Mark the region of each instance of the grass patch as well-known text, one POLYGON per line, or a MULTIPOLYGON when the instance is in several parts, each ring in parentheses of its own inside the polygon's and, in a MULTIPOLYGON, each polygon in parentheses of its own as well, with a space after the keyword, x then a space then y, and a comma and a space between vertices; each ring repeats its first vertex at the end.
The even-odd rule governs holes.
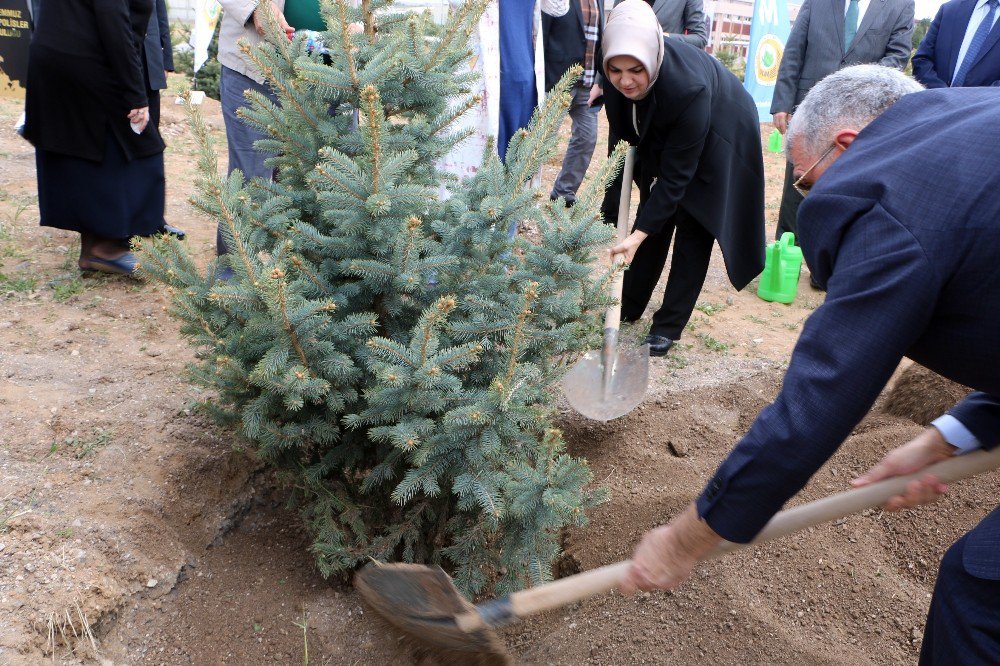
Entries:
POLYGON ((767 325, 767 321, 755 315, 750 314, 745 317, 748 321, 760 325, 767 325))
POLYGON ((0 273, 0 291, 12 291, 18 293, 25 293, 33 291, 36 287, 38 283, 37 278, 25 277, 17 278, 0 273))
POLYGON ((695 305, 695 309, 703 313, 708 316, 711 316, 726 309, 727 306, 725 304, 709 302, 700 302, 695 305))
POLYGON ((718 340, 706 333, 701 333, 696 336, 702 343, 705 348, 714 352, 726 352, 730 349, 730 345, 727 344, 718 340))
POLYGON ((93 428, 89 437, 82 437, 75 432, 65 439, 63 443, 67 450, 70 450, 75 458, 79 460, 93 455, 100 449, 113 441, 113 432, 107 428, 93 428))
POLYGON ((64 302, 77 295, 83 291, 83 282, 78 278, 74 277, 73 279, 66 281, 54 283, 52 286, 55 300, 59 302, 64 302))

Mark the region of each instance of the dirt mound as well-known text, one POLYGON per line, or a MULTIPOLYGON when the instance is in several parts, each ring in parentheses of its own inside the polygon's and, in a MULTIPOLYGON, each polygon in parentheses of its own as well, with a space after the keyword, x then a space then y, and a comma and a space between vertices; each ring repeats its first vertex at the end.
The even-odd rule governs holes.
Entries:
POLYGON ((918 364, 913 364, 902 371, 888 394, 884 404, 884 409, 887 414, 909 419, 921 425, 927 426, 932 421, 943 414, 970 393, 971 389, 965 386, 949 380, 918 364))

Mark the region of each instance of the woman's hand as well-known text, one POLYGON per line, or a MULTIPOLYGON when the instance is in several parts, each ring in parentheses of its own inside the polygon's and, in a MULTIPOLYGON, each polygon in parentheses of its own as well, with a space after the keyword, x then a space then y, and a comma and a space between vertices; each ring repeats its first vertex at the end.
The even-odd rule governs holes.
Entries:
POLYGON ((137 134, 141 134, 144 130, 149 121, 149 110, 148 106, 130 110, 128 114, 128 120, 133 127, 137 134))
POLYGON ((638 230, 631 233, 625 240, 611 248, 610 252, 612 264, 619 260, 619 255, 622 255, 620 259, 622 263, 629 264, 631 263, 639 246, 649 235, 645 232, 638 230))

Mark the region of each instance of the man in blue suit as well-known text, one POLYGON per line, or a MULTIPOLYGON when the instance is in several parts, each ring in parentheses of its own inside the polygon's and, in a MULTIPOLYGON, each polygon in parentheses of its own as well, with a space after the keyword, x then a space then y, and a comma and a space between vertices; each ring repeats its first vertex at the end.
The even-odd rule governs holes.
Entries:
MULTIPOLYGON (((828 76, 810 92, 791 121, 787 145, 800 189, 811 192, 798 213, 802 248, 813 276, 829 291, 826 299, 805 324, 779 394, 717 470, 698 499, 668 525, 648 532, 634 553, 633 564, 621 587, 626 590, 676 587, 720 538, 748 543, 825 462, 862 419, 905 355, 946 377, 972 387, 976 391, 912 441, 898 448, 854 484, 863 485, 883 478, 915 472, 950 455, 1000 445, 1000 301, 1000 152, 1000 110, 994 90, 925 91, 898 71, 863 64, 828 76)), ((923 663, 995 663, 1000 653, 1000 512, 999 508, 950 548, 942 561, 921 651, 923 663)), ((926 475, 885 506, 892 511, 935 499, 945 487, 926 475)))
POLYGON ((928 88, 988 86, 1000 86, 1000 27, 997 20, 1000 16, 1000 0, 952 0, 941 6, 928 31, 912 59, 913 76, 928 88))

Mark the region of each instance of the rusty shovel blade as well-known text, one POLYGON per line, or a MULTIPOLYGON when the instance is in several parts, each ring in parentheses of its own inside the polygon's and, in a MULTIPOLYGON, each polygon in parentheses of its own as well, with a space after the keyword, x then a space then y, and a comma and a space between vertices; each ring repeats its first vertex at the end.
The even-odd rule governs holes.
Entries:
POLYGON ((649 346, 645 344, 635 349, 618 349, 616 344, 609 350, 606 343, 604 352, 597 350, 588 352, 566 373, 562 383, 563 392, 572 408, 587 418, 605 422, 627 414, 643 400, 648 384, 649 346))

